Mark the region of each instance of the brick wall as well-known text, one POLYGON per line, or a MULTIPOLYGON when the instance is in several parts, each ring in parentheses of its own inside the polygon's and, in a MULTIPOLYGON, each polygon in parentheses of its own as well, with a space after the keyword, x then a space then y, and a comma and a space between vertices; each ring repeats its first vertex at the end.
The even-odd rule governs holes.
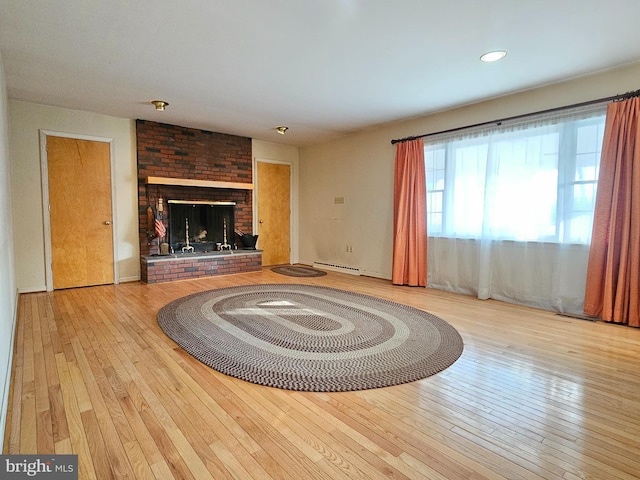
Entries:
POLYGON ((252 183, 252 151, 250 138, 142 120, 136 120, 138 176, 139 220, 140 255, 156 253, 155 241, 149 242, 147 231, 152 228, 147 219, 147 207, 156 207, 158 198, 164 198, 166 208, 166 200, 171 199, 236 202, 235 219, 236 228, 246 233, 252 233, 252 190, 247 190, 151 185, 146 185, 145 179, 149 176, 246 183, 252 183))
POLYGON ((225 253, 217 255, 179 257, 141 257, 141 280, 146 283, 154 283, 205 277, 209 276, 260 271, 262 267, 262 253, 258 251, 239 251, 232 254, 225 253))

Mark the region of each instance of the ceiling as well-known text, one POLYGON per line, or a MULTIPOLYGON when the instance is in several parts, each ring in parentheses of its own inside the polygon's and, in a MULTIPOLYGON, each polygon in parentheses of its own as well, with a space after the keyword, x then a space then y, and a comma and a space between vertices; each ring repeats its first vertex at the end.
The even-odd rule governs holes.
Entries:
POLYGON ((139 118, 301 146, 315 144, 403 119, 419 116, 630 63, 640 62, 640 0, 393 0, 144 0, 109 2, 101 0, 0 0, 0 46, 9 98, 132 119, 139 118), (479 61, 480 54, 497 49, 507 50, 507 57, 490 65, 479 61), (149 100, 162 99, 170 104, 164 112, 155 111, 149 100), (279 124, 290 128, 284 137, 274 130, 279 124))

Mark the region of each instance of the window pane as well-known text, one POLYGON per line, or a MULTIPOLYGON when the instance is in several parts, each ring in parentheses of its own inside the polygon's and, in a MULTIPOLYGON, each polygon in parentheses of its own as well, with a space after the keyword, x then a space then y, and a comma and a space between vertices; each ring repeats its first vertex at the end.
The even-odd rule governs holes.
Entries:
POLYGON ((433 212, 437 212, 442 213, 442 192, 429 192, 427 198, 428 211, 433 212))
POLYGON ((442 233, 442 213, 429 213, 427 221, 427 232, 430 234, 437 234, 442 233))
POLYGON ((443 170, 438 170, 433 172, 433 179, 434 189, 440 190, 444 189, 445 175, 445 171, 443 170))
POLYGON ((425 163, 427 174, 427 178, 429 175, 431 171, 432 173, 435 168, 435 161, 434 152, 432 151, 425 151, 425 163))
POLYGON ((604 125, 604 115, 581 120, 557 122, 499 132, 471 139, 456 139, 445 144, 425 146, 425 160, 427 168, 427 188, 429 193, 427 205, 429 234, 477 238, 483 235, 498 239, 529 241, 589 242, 604 125))
POLYGON ((579 154, 587 152, 594 152, 598 150, 598 125, 594 124, 578 128, 577 136, 577 140, 576 151, 579 154))
POLYGON ((498 168, 498 173, 494 180, 494 201, 490 220, 492 237, 519 240, 532 240, 553 236, 555 232, 555 210, 557 202, 557 147, 552 147, 550 139, 557 145, 557 135, 530 136, 522 139, 512 139, 500 142, 496 146, 496 157, 495 162, 498 168))
POLYGON ((444 171, 445 167, 445 149, 439 149, 436 153, 435 163, 435 167, 436 169, 444 171))
POLYGON ((444 178, 445 174, 444 167, 444 149, 438 150, 429 150, 425 151, 425 160, 426 172, 427 190, 444 189, 444 178))
POLYGON ((454 170, 452 208, 445 213, 450 224, 448 231, 464 237, 469 236, 474 237, 479 235, 482 230, 482 219, 484 188, 484 181, 486 170, 486 163, 487 144, 478 145, 462 145, 454 150, 454 170))
POLYGON ((575 212, 572 218, 569 219, 568 238, 564 239, 565 242, 570 243, 588 243, 590 240, 593 221, 593 212, 575 212))
POLYGON ((573 210, 579 212, 592 212, 595 204, 595 184, 591 183, 579 184, 574 185, 573 206, 573 210))
POLYGON ((592 181, 597 179, 599 160, 599 155, 595 153, 590 153, 578 154, 576 157, 576 162, 575 181, 592 181))

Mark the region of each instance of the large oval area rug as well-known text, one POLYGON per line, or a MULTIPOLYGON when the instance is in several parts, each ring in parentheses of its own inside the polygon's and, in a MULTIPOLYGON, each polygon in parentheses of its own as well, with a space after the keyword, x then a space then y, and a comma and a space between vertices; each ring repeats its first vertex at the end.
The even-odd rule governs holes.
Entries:
POLYGON ((366 295, 326 287, 290 284, 263 284, 224 288, 192 294, 167 304, 158 312, 158 323, 167 335, 195 358, 219 372, 257 384, 298 391, 352 391, 396 385, 422 379, 445 369, 454 363, 463 352, 463 342, 458 332, 441 318, 416 308, 366 295))

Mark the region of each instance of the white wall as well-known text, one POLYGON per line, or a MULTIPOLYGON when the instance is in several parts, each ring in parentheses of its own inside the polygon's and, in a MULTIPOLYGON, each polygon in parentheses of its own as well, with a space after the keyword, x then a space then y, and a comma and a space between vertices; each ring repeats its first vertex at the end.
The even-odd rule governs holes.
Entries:
POLYGON ((300 233, 300 263, 319 261, 360 268, 365 275, 391 279, 393 208, 393 178, 395 147, 389 142, 393 139, 422 134, 563 106, 610 96, 640 88, 640 63, 629 66, 467 106, 449 111, 396 123, 327 143, 300 149, 299 198, 300 233), (345 204, 335 204, 335 197, 345 197, 345 204), (353 244, 353 253, 348 253, 345 247, 353 244))
POLYGON ((363 274, 390 279, 392 242, 391 231, 393 220, 393 177, 395 148, 391 146, 388 134, 383 131, 375 131, 342 139, 314 147, 300 149, 300 263, 311 264, 315 261, 360 268, 363 274), (343 197, 345 203, 336 203, 336 197, 343 197), (347 245, 353 245, 352 253, 347 252, 347 245))
MULTIPOLYGON (((298 263, 299 259, 299 227, 298 188, 299 182, 298 178, 299 166, 299 151, 298 147, 262 141, 254 139, 252 141, 252 151, 255 173, 255 162, 259 160, 282 162, 291 164, 291 174, 292 178, 291 193, 292 202, 291 219, 292 228, 291 233, 291 263, 298 263)), ((257 233, 257 215, 254 213, 254 219, 253 231, 257 233)), ((257 213, 257 208, 256 195, 254 195, 254 212, 257 213)))
POLYGON ((117 247, 118 281, 130 281, 139 279, 139 260, 137 194, 137 166, 135 146, 135 121, 85 112, 33 104, 25 102, 9 100, 9 139, 12 151, 12 189, 14 218, 19 219, 14 225, 14 242, 20 247, 15 250, 16 278, 19 292, 41 291, 46 289, 45 272, 44 229, 39 131, 43 130, 69 134, 76 134, 114 139, 115 157, 115 175, 116 209, 114 213, 114 224, 117 234, 117 247))
POLYGON ((11 177, 8 127, 7 98, 5 79, 1 56, 0 58, 0 204, 4 208, 0 208, 0 351, 0 447, 4 442, 4 435, 6 422, 12 361, 16 319, 17 293, 15 279, 15 272, 13 256, 14 249, 12 231, 11 189, 10 185, 11 177))

